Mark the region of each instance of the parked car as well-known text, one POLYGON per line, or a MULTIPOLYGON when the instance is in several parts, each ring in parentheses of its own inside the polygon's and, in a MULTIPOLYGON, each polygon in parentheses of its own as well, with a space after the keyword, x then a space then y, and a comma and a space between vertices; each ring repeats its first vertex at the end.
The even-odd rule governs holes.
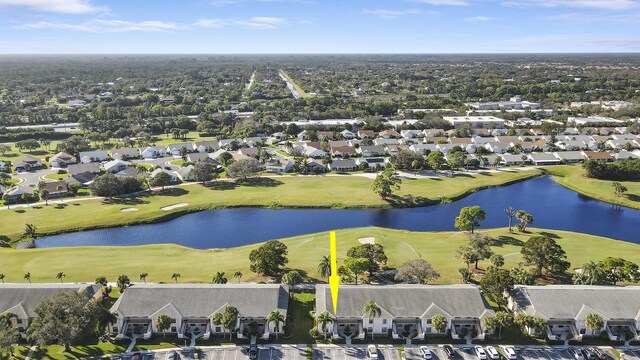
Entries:
POLYGON ((486 352, 491 359, 495 360, 500 359, 500 356, 495 347, 491 346, 487 346, 486 348, 486 352))
POLYGON ((378 350, 376 346, 374 345, 370 345, 367 347, 367 351, 369 358, 370 359, 378 359, 378 350))
POLYGON ((420 349, 420 353, 423 359, 427 359, 428 360, 432 359, 432 354, 431 350, 429 350, 427 346, 421 346, 420 349))
POLYGON ((577 348, 572 347, 568 349, 568 350, 572 357, 576 360, 585 360, 585 359, 581 351, 577 348))
POLYGON ((506 358, 510 360, 516 360, 517 358, 516 351, 515 353, 515 348, 511 346, 505 346, 503 347, 503 351, 504 353, 506 358))
POLYGON ((249 358, 253 360, 258 358, 258 348, 257 344, 251 344, 248 352, 249 358))
POLYGON ((452 346, 448 345, 444 345, 443 348, 444 351, 448 359, 454 359, 456 355, 455 351, 452 346))
POLYGON ((592 353, 593 352, 597 359, 604 360, 608 358, 608 357, 604 351, 597 347, 595 347, 591 348, 592 353))
POLYGON ((139 353, 134 353, 131 359, 132 360, 141 360, 141 354, 139 353))
POLYGON ((180 356, 179 355, 176 351, 173 351, 167 354, 167 360, 180 360, 180 356))
POLYGON ((584 357, 589 360, 595 360, 596 358, 596 356, 590 349, 584 348, 583 347, 582 352, 584 357))
POLYGON ((477 356, 480 360, 485 360, 487 359, 487 355, 485 351, 482 347, 483 346, 475 346, 474 350, 477 356))

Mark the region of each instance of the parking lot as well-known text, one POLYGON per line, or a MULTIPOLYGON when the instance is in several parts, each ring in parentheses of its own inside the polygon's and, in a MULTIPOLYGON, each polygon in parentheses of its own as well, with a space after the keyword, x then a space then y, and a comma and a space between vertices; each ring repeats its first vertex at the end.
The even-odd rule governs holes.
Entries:
POLYGON ((621 351, 621 353, 624 353, 624 359, 627 360, 640 360, 640 347, 637 347, 632 350, 628 349, 621 351))
MULTIPOLYGON (((365 345, 357 347, 321 347, 314 349, 312 359, 316 360, 340 360, 363 359, 369 359, 365 345)), ((379 352, 378 359, 393 360, 400 360, 401 358, 397 349, 390 346, 379 346, 378 349, 379 352)))
MULTIPOLYGON (((292 360, 306 360, 306 345, 287 345, 285 346, 260 346, 258 353, 258 360, 277 360, 281 359, 292 360)), ((248 347, 227 347, 225 348, 208 349, 203 351, 202 359, 211 360, 242 360, 249 359, 248 352, 248 347)))

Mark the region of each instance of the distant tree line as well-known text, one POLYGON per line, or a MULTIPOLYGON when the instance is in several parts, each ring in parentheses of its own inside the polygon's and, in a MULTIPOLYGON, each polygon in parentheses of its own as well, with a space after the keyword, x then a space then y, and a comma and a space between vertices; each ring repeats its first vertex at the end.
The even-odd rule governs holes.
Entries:
POLYGON ((607 163, 594 160, 589 160, 584 163, 583 167, 586 171, 586 175, 589 177, 603 180, 626 181, 633 181, 640 180, 640 159, 629 159, 629 160, 607 163))

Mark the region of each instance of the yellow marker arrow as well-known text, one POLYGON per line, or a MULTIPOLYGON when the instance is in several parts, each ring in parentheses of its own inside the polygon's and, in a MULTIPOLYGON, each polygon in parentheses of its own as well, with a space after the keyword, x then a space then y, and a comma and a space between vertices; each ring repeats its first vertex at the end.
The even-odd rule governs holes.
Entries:
POLYGON ((337 265, 336 235, 333 230, 330 234, 330 250, 331 270, 331 274, 329 278, 330 287, 331 291, 331 295, 333 304, 334 314, 335 316, 337 313, 338 291, 339 289, 340 277, 338 276, 337 265))

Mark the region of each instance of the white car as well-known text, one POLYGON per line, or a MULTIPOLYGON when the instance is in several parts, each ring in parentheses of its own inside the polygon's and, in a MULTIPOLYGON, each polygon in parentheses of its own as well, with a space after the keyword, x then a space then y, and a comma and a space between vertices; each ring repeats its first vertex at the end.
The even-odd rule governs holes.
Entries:
POLYGON ((569 352, 575 360, 584 360, 584 357, 581 351, 577 348, 572 347, 568 349, 569 352))
POLYGON ((480 360, 487 360, 487 355, 484 349, 480 346, 476 346, 474 349, 476 354, 480 360))
POLYGON ((378 351, 376 346, 374 345, 370 345, 367 347, 367 351, 369 358, 370 359, 378 359, 378 351))
POLYGON ((487 346, 486 348, 486 352, 488 355, 490 359, 496 360, 500 359, 500 356, 495 347, 491 346, 487 346))
POLYGON ((427 346, 421 346, 420 349, 420 353, 423 359, 430 360, 432 359, 432 354, 431 350, 429 350, 427 346))
POLYGON ((503 351, 504 353, 506 358, 510 360, 516 360, 517 358, 517 356, 514 347, 510 346, 505 346, 503 347, 503 351))

